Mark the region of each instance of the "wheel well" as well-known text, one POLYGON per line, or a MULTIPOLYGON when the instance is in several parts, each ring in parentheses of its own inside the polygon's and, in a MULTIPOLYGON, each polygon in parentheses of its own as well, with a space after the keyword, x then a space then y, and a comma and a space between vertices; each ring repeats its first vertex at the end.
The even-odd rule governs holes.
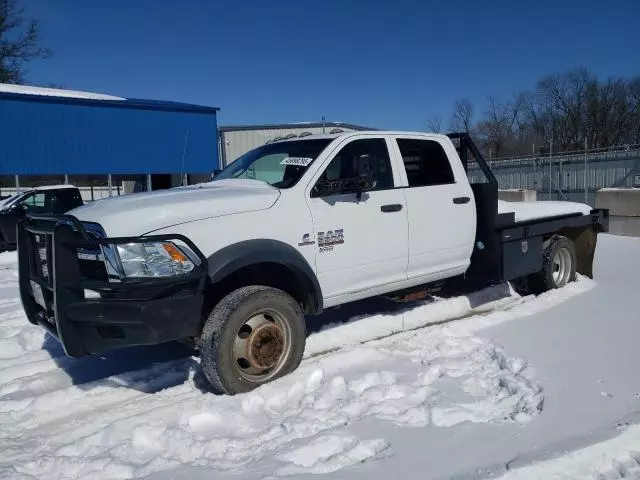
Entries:
POLYGON ((204 307, 204 318, 206 318, 215 305, 226 295, 239 288, 250 285, 262 285, 279 289, 291 295, 301 306, 304 313, 309 314, 317 313, 318 301, 312 283, 305 275, 293 268, 283 264, 274 262, 263 262, 248 265, 238 269, 216 282, 209 281, 206 289, 204 307))
POLYGON ((590 278, 593 278, 593 263, 597 239, 597 232, 594 226, 589 225, 582 227, 566 227, 544 237, 544 241, 555 236, 564 236, 570 239, 574 244, 576 252, 577 261, 576 270, 577 272, 590 278))

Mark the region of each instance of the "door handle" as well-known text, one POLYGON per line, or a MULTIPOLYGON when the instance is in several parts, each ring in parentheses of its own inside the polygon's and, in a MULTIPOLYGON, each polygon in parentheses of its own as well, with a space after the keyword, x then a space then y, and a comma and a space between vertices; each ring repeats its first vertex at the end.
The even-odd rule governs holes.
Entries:
POLYGON ((380 207, 381 211, 385 213, 401 211, 403 207, 402 206, 401 204, 389 204, 387 205, 383 205, 380 207))
POLYGON ((453 198, 453 203, 456 204, 464 204, 469 203, 470 199, 469 197, 457 197, 453 198))

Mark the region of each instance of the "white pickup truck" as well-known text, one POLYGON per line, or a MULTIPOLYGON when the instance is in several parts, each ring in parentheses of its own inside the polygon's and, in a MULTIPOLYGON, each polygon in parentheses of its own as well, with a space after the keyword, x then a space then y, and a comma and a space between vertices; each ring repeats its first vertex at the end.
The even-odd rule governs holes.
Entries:
POLYGON ((94 355, 116 347, 187 339, 199 349, 204 373, 215 391, 231 394, 245 392, 296 369, 302 359, 306 338, 305 317, 344 303, 382 294, 401 300, 415 299, 444 285, 475 287, 512 280, 535 292, 561 287, 579 272, 590 277, 597 232, 608 231, 608 212, 580 204, 540 202, 524 204, 498 202, 497 182, 468 135, 369 131, 284 140, 257 147, 230 164, 208 183, 96 201, 61 215, 29 215, 17 227, 21 299, 29 321, 42 326, 61 341, 68 356, 94 355), (486 176, 483 183, 470 184, 466 173, 471 156, 486 176))

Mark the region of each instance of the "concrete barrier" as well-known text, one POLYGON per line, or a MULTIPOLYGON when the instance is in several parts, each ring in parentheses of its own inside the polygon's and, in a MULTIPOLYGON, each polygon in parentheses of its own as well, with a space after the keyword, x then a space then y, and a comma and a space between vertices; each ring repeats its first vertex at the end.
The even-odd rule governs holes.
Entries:
POLYGON ((607 188, 596 191, 596 208, 604 208, 609 210, 610 229, 610 233, 620 235, 640 237, 640 188, 607 188))
POLYGON ((505 190, 498 190, 498 197, 500 200, 514 202, 531 202, 536 201, 537 195, 535 190, 513 189, 509 189, 505 190))

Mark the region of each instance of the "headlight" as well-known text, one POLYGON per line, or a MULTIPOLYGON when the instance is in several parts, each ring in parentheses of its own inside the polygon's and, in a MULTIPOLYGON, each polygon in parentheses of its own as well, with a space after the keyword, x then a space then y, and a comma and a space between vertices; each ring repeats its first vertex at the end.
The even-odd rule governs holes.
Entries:
POLYGON ((188 273, 194 268, 194 264, 176 245, 171 242, 144 242, 140 243, 118 244, 117 250, 125 277, 161 277, 179 275, 188 273))

